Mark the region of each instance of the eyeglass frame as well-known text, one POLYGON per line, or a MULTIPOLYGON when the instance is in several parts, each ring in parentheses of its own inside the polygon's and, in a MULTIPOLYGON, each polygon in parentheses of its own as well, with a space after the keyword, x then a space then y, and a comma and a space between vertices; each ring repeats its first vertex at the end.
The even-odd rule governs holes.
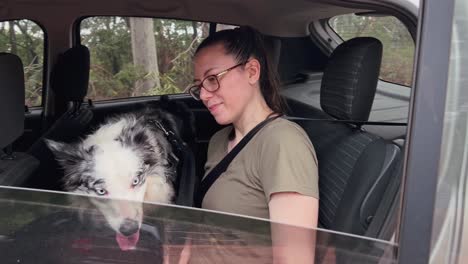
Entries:
POLYGON ((202 88, 209 92, 215 92, 220 89, 220 84, 219 77, 222 76, 232 70, 242 65, 244 65, 249 62, 248 61, 240 63, 239 63, 235 65, 216 74, 213 74, 209 75, 202 79, 202 81, 197 85, 193 85, 187 88, 188 93, 196 100, 200 101, 200 97, 197 98, 193 93, 193 89, 199 88, 201 92, 201 90, 202 88), (210 77, 215 77, 217 84, 218 84, 216 89, 212 90, 210 90, 206 89, 203 85, 203 82, 210 77))

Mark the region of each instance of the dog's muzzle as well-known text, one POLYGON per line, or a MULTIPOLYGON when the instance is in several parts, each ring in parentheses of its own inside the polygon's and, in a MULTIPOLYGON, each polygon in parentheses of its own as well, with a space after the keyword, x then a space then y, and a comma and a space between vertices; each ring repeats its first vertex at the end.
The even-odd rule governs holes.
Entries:
POLYGON ((120 226, 119 228, 119 232, 123 235, 125 236, 129 236, 135 233, 139 230, 139 225, 137 221, 132 219, 126 218, 120 226))
POLYGON ((116 240, 121 250, 125 250, 123 251, 135 249, 138 242, 140 233, 139 232, 139 225, 138 221, 132 219, 126 218, 120 226, 119 231, 116 235, 116 240))

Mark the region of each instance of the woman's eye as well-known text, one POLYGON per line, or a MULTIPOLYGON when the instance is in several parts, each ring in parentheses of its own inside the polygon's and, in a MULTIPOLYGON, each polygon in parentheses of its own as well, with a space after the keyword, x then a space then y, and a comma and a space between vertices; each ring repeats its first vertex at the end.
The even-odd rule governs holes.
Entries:
POLYGON ((217 80, 215 76, 210 76, 206 78, 206 81, 210 84, 216 84, 217 82, 217 80))
POLYGON ((103 196, 101 195, 106 195, 107 193, 108 192, 104 189, 100 188, 96 188, 95 191, 98 195, 103 196))
POLYGON ((132 182, 132 185, 135 186, 139 184, 140 183, 140 179, 137 177, 135 177, 132 182))

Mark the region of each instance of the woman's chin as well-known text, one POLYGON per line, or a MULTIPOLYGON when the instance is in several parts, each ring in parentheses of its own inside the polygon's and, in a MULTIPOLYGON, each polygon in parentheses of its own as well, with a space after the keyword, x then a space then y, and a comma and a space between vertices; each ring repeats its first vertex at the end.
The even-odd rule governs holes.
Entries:
POLYGON ((232 123, 231 119, 226 117, 222 115, 214 115, 214 117, 216 121, 219 125, 228 125, 232 123))

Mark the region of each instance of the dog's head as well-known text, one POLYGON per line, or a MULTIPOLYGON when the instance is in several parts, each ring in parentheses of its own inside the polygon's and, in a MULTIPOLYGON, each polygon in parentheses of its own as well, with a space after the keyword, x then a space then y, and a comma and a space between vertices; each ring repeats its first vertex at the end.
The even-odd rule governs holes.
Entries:
POLYGON ((103 214, 109 224, 116 232, 116 240, 123 251, 134 248, 138 240, 143 214, 143 201, 167 203, 172 202, 173 190, 168 180, 168 174, 172 173, 168 164, 166 155, 162 149, 164 146, 158 143, 156 137, 146 134, 142 127, 140 131, 137 125, 132 123, 122 125, 118 122, 114 124, 102 127, 83 141, 78 143, 70 144, 47 140, 46 143, 55 155, 57 161, 64 171, 63 185, 65 190, 70 192, 113 199, 91 199, 91 203, 103 214))

